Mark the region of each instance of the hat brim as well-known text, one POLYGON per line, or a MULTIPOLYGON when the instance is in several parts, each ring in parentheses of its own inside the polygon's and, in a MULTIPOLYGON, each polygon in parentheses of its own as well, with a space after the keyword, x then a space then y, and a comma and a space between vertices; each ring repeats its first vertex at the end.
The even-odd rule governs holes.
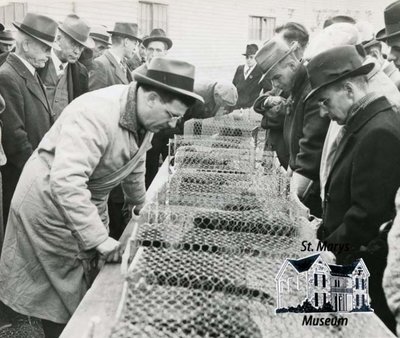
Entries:
POLYGON ((131 39, 135 39, 140 42, 142 42, 142 38, 141 40, 139 37, 132 35, 119 32, 115 31, 106 31, 107 33, 117 35, 124 37, 131 38, 131 39))
POLYGON ((97 37, 91 36, 91 38, 95 41, 97 41, 105 44, 109 46, 111 46, 111 43, 110 42, 97 37))
POLYGON ((89 35, 86 41, 82 41, 78 40, 73 36, 61 27, 59 25, 58 29, 67 35, 76 42, 85 47, 90 48, 88 49, 93 49, 95 46, 95 44, 92 38, 89 35))
POLYGON ((50 41, 43 39, 40 38, 21 28, 21 23, 17 22, 13 22, 12 24, 19 30, 28 35, 32 37, 38 41, 41 42, 46 45, 50 47, 54 47, 53 46, 54 41, 50 41))
POLYGON ((166 43, 167 44, 167 48, 168 50, 172 47, 173 43, 172 40, 167 37, 149 37, 143 40, 143 44, 147 49, 148 44, 153 41, 161 41, 166 43))
POLYGON ((351 77, 368 74, 374 67, 376 65, 373 63, 368 63, 350 72, 344 74, 333 80, 324 83, 316 88, 311 90, 307 96, 305 97, 304 102, 305 102, 315 95, 318 92, 322 89, 337 82, 345 79, 351 77))
POLYGON ((378 38, 376 38, 376 40, 385 42, 385 40, 387 40, 389 38, 400 35, 400 31, 394 33, 392 33, 388 35, 386 35, 386 34, 378 38))
POLYGON ((4 40, 0 38, 0 43, 7 45, 11 45, 10 46, 14 45, 15 41, 16 40, 4 40))
POLYGON ((167 85, 161 82, 152 79, 142 74, 134 72, 134 79, 139 83, 146 84, 163 89, 167 91, 175 93, 186 96, 187 97, 192 98, 203 103, 204 103, 204 98, 199 95, 193 92, 189 91, 179 88, 167 85))

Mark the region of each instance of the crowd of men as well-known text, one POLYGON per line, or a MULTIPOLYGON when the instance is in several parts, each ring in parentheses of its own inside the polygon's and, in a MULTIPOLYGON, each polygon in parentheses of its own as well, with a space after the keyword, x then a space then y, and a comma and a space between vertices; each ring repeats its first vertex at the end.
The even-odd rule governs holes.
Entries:
POLYGON ((400 0, 384 9, 385 28, 375 34, 351 17, 341 15, 327 19, 320 33, 310 40, 308 30, 301 23, 289 22, 277 28, 275 36, 262 45, 248 44, 243 54, 246 62, 238 67, 231 81, 195 81, 193 64, 166 57, 174 43, 161 28, 154 28, 148 36, 140 36, 137 23, 116 22, 111 31, 102 26, 90 26, 76 14, 70 14, 60 24, 46 16, 28 12, 21 22, 14 22, 16 35, 0 25, 0 106, 1 134, 0 161, 2 180, 2 214, 0 226, 0 331, 12 326, 15 318, 37 323, 45 337, 58 337, 96 276, 99 259, 115 262, 120 260, 127 239, 122 234, 133 212, 138 215, 145 202, 145 193, 166 154, 168 138, 183 131, 185 121, 192 118, 205 118, 249 108, 262 115, 261 126, 267 130, 266 147, 273 149, 291 180, 291 190, 316 218, 322 219, 316 234, 319 240, 346 246, 349 250, 333 252, 337 264, 351 264, 360 257, 364 260, 371 274, 368 286, 372 308, 394 334, 400 306, 400 273, 396 263, 400 252, 397 242, 400 224, 393 221, 396 211, 394 201, 400 182, 400 0), (389 55, 384 55, 385 45, 391 49, 389 55), (388 250, 391 264, 386 267, 388 250))

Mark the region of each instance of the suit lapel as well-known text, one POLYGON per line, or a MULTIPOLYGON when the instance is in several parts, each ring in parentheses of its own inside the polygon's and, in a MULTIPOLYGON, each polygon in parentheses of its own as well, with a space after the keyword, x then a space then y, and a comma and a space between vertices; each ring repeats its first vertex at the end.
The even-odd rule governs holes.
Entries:
POLYGON ((128 84, 127 76, 124 73, 121 67, 118 63, 117 61, 109 51, 106 51, 105 54, 106 58, 108 59, 110 63, 114 68, 114 73, 117 78, 124 84, 128 84))
POLYGON ((42 103, 46 110, 48 110, 51 114, 51 110, 44 91, 44 87, 40 87, 44 84, 39 83, 37 79, 33 75, 17 56, 11 54, 9 58, 11 65, 21 77, 25 79, 26 86, 33 96, 34 96, 42 103))

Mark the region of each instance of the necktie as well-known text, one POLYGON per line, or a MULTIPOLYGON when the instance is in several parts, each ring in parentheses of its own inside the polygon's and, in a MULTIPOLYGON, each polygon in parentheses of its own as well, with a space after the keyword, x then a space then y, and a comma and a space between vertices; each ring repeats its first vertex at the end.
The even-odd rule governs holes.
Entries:
POLYGON ((248 75, 249 75, 251 68, 250 67, 246 69, 248 70, 245 71, 245 77, 246 79, 248 75))

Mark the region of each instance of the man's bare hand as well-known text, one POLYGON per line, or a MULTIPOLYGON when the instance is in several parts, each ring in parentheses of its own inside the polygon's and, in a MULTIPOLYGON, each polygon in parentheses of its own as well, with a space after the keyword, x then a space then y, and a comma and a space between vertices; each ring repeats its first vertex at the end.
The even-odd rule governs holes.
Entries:
POLYGON ((104 257, 107 262, 117 262, 121 259, 119 250, 121 245, 120 242, 110 237, 108 237, 105 241, 96 247, 96 250, 104 257))

